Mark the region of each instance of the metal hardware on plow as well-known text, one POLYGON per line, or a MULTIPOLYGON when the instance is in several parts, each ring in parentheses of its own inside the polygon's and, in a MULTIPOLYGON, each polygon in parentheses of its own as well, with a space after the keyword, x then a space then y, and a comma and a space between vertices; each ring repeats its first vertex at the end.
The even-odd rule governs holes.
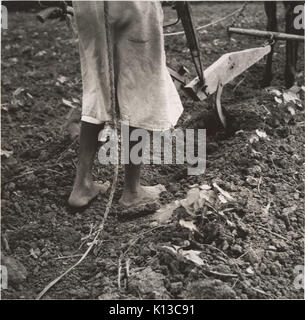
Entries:
POLYGON ((199 44, 197 36, 197 32, 194 26, 190 5, 185 1, 180 1, 182 2, 177 1, 175 5, 177 12, 178 16, 181 20, 185 33, 187 40, 188 47, 189 47, 193 62, 195 66, 198 77, 201 83, 197 85, 201 87, 201 90, 205 91, 205 82, 203 69, 200 50, 199 44))
POLYGON ((169 67, 167 67, 171 77, 172 78, 177 90, 182 89, 186 84, 185 75, 189 73, 189 71, 185 66, 181 66, 177 72, 169 67))

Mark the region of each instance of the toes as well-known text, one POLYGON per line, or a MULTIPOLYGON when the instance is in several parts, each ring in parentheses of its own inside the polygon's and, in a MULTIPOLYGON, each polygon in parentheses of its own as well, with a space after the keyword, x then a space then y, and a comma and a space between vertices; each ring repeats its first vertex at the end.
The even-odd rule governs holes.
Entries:
POLYGON ((161 194, 161 192, 165 192, 166 190, 165 186, 161 184, 159 184, 155 187, 159 187, 158 188, 160 192, 161 194))
POLYGON ((165 187, 163 185, 159 184, 158 185, 152 186, 141 186, 142 190, 136 197, 133 195, 122 195, 121 199, 119 201, 120 204, 126 207, 132 207, 150 203, 153 203, 159 200, 159 197, 160 193, 166 191, 165 187))
POLYGON ((110 186, 110 182, 108 181, 104 182, 106 183, 96 182, 95 181, 95 186, 98 190, 98 192, 102 194, 106 193, 110 186))
POLYGON ((90 189, 85 189, 87 188, 82 188, 77 191, 73 191, 69 198, 68 203, 71 207, 83 207, 89 204, 89 202, 98 196, 98 194, 102 194, 106 193, 110 186, 110 182, 108 181, 104 183, 98 182, 94 182, 90 189))

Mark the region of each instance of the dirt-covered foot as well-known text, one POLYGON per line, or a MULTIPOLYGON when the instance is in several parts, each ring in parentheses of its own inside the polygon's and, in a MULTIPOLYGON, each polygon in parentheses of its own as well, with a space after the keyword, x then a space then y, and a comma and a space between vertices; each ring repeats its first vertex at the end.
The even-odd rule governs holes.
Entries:
POLYGON ((83 186, 77 185, 74 186, 71 194, 68 200, 69 205, 72 207, 81 207, 85 206, 99 194, 102 193, 100 194, 106 193, 110 185, 108 181, 104 183, 92 182, 91 184, 83 186))
POLYGON ((159 199, 159 196, 161 192, 166 191, 166 190, 164 186, 160 184, 159 184, 155 186, 140 186, 136 192, 132 192, 125 190, 124 191, 119 201, 120 204, 126 207, 130 207, 137 206, 154 202, 159 199))

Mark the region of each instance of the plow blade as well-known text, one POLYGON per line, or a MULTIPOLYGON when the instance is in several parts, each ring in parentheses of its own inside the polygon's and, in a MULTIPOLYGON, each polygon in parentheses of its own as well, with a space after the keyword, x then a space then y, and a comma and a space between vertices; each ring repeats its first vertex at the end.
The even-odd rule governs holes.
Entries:
POLYGON ((221 57, 204 71, 204 76, 206 88, 204 90, 201 85, 200 79, 197 77, 187 84, 184 88, 187 94, 189 94, 194 100, 201 101, 207 98, 207 95, 213 94, 217 89, 220 83, 223 86, 235 78, 261 59, 271 51, 271 46, 267 44, 267 46, 249 49, 244 50, 225 54, 221 57))

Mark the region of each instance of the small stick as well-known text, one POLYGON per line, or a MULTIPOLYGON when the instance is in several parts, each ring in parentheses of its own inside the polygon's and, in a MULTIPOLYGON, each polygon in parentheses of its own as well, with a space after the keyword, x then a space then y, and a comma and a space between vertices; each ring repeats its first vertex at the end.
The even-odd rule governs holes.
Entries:
POLYGON ((121 290, 121 272, 122 268, 121 261, 121 256, 118 261, 118 277, 117 281, 118 285, 118 289, 121 290))
POLYGON ((32 170, 27 172, 26 172, 22 174, 16 176, 10 179, 3 184, 6 184, 13 181, 17 180, 27 175, 34 173, 36 170, 32 170))
POLYGON ((262 226, 258 225, 257 225, 259 228, 269 233, 282 239, 286 241, 291 244, 293 244, 290 240, 281 235, 271 231, 271 230, 268 229, 262 226))
POLYGON ((129 257, 126 261, 126 277, 128 280, 130 273, 130 261, 129 257))
POLYGON ((230 274, 222 273, 214 271, 208 270, 203 268, 204 271, 213 275, 224 277, 238 278, 237 277, 239 276, 236 274, 230 274))
POLYGON ((259 179, 258 186, 257 185, 258 192, 261 196, 260 186, 262 181, 262 175, 259 179))
POLYGON ((125 279, 124 281, 125 285, 125 289, 129 288, 128 287, 128 283, 130 272, 130 260, 128 257, 125 264, 125 279))
POLYGON ((236 85, 232 91, 233 91, 233 94, 235 92, 238 87, 239 87, 242 82, 244 82, 244 81, 246 78, 246 76, 242 78, 236 85))
POLYGON ((271 296, 273 296, 269 294, 260 289, 259 289, 252 287, 253 290, 257 292, 270 297, 271 296))
POLYGON ((56 162, 57 163, 61 160, 64 155, 74 144, 77 140, 77 136, 73 141, 60 155, 56 162))
POLYGON ((82 256, 82 254, 73 254, 75 255, 65 256, 61 256, 54 259, 56 260, 67 259, 71 258, 78 257, 82 256))
POLYGON ((8 241, 4 234, 1 234, 1 237, 4 245, 4 249, 8 252, 10 252, 10 248, 8 242, 8 241))
POLYGON ((46 169, 46 171, 48 171, 62 175, 64 175, 64 174, 58 171, 50 169, 46 169))
POLYGON ((150 232, 160 228, 163 227, 167 227, 171 225, 162 225, 155 227, 148 230, 140 234, 129 246, 124 252, 123 255, 124 258, 125 256, 132 246, 134 246, 139 239, 144 235, 150 232))

